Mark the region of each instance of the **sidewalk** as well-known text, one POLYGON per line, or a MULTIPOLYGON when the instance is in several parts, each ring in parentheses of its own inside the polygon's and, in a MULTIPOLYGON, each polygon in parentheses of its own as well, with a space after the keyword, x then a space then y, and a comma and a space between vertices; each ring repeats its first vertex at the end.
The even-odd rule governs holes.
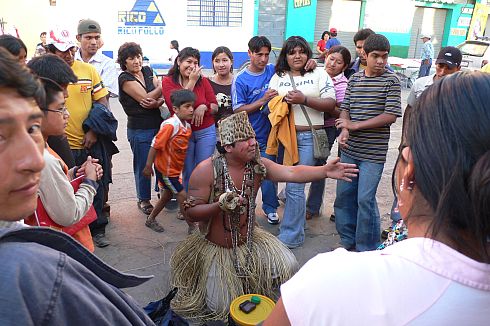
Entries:
MULTIPOLYGON (((145 215, 138 210, 132 167, 132 154, 126 136, 126 116, 117 98, 110 98, 111 109, 119 122, 117 146, 121 152, 113 157, 113 177, 114 183, 110 186, 109 202, 111 206, 111 219, 106 231, 107 237, 112 243, 109 247, 96 249, 96 255, 112 266, 122 271, 140 275, 155 275, 153 279, 138 287, 125 290, 142 305, 161 298, 167 294, 169 290, 170 257, 178 242, 184 239, 187 235, 187 223, 176 218, 176 212, 163 211, 157 218, 165 229, 164 233, 157 233, 144 226, 145 215)), ((303 247, 292 250, 301 265, 318 253, 330 251, 339 247, 339 238, 336 232, 335 223, 329 221, 329 217, 332 212, 335 195, 335 181, 327 180, 322 216, 311 220, 307 222, 306 239, 303 247)), ((387 161, 378 190, 378 202, 383 225, 387 225, 389 220, 389 213, 393 199, 391 187, 391 174, 397 155, 401 132, 401 118, 392 127, 392 133, 387 161)), ((257 220, 262 227, 273 234, 277 235, 279 231, 279 225, 269 225, 261 209, 261 194, 257 198, 257 220)), ((402 94, 402 108, 406 106, 408 90, 403 89, 402 94)), ((278 212, 282 218, 284 206, 281 206, 278 212)), ((337 153, 336 144, 331 153, 337 153)), ((280 184, 278 188, 283 189, 284 184, 280 184)), ((156 200, 156 192, 153 199, 156 200)))

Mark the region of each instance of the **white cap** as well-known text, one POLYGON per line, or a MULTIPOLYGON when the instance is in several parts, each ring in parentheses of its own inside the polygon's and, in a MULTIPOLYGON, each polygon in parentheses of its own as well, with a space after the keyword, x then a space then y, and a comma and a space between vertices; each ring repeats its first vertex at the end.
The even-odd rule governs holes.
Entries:
POLYGON ((68 50, 73 47, 77 47, 77 46, 76 42, 72 39, 68 30, 64 29, 52 29, 50 30, 49 31, 49 36, 47 44, 53 44, 59 51, 64 52, 68 50))
POLYGON ((421 34, 420 38, 422 39, 425 38, 431 39, 431 36, 427 34, 421 34))

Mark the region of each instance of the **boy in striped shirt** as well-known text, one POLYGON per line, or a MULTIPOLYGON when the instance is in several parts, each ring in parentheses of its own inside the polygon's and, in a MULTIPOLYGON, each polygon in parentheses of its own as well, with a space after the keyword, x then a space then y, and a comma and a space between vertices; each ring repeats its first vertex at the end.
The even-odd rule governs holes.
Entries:
POLYGON ((334 208, 336 219, 336 227, 341 239, 342 245, 349 250, 365 251, 376 249, 380 242, 380 217, 376 200, 376 192, 382 173, 387 153, 390 134, 390 125, 395 122, 397 117, 401 117, 401 90, 400 83, 396 75, 385 68, 390 50, 390 45, 387 38, 379 34, 374 34, 367 38, 363 47, 367 57, 367 66, 364 71, 355 73, 349 80, 339 119, 336 120, 336 127, 341 130, 338 140, 341 148, 341 162, 358 164, 359 172, 359 177, 351 183, 339 180, 337 184, 336 198, 334 208))

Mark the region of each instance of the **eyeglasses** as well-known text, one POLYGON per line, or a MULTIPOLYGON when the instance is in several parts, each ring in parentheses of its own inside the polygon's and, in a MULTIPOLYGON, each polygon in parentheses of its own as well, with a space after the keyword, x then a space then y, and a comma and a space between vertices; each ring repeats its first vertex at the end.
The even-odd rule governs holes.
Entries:
POLYGON ((57 110, 48 109, 44 109, 41 111, 45 111, 59 113, 63 115, 65 115, 69 114, 69 113, 66 107, 65 106, 57 110))

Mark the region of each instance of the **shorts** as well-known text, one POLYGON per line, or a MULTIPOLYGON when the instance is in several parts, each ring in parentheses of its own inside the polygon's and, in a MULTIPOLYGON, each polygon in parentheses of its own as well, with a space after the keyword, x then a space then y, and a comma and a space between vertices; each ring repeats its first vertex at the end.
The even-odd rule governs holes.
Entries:
POLYGON ((161 190, 166 189, 168 190, 175 195, 182 191, 184 189, 183 186, 180 181, 180 177, 170 177, 164 176, 160 173, 157 170, 156 176, 158 184, 163 189, 161 190))

